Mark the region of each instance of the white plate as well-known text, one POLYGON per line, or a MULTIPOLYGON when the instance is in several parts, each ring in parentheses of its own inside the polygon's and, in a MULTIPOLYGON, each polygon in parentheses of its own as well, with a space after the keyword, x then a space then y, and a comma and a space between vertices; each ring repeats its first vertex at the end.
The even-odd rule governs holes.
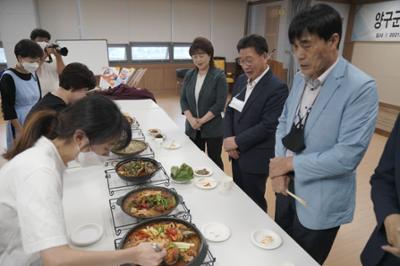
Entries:
POLYGON ((77 246, 88 246, 95 243, 100 240, 103 234, 103 229, 100 225, 93 223, 89 223, 91 224, 86 224, 79 226, 71 233, 70 238, 72 243, 77 246))
POLYGON ((173 150, 178 149, 182 146, 177 142, 175 141, 170 141, 172 142, 168 142, 163 145, 164 148, 166 149, 173 150))
POLYGON ((257 246, 264 249, 275 249, 279 247, 282 243, 282 238, 275 232, 271 230, 267 229, 260 229, 252 232, 250 237, 252 242, 257 246))
POLYGON ((215 242, 220 242, 225 241, 229 238, 231 234, 231 230, 225 225, 221 223, 216 222, 212 222, 204 225, 201 230, 205 238, 210 241, 215 242))
POLYGON ((194 179, 193 178, 189 180, 182 181, 176 180, 171 177, 171 180, 175 183, 179 184, 183 184, 192 183, 190 182, 194 179))
POLYGON ((207 177, 203 178, 202 178, 198 180, 197 180, 195 184, 198 188, 207 190, 212 189, 214 189, 218 184, 218 183, 215 179, 207 177))
POLYGON ((207 177, 212 175, 213 173, 211 169, 207 167, 198 167, 194 169, 194 175, 200 177, 207 177), (196 173, 196 171, 201 170, 203 170, 204 169, 208 171, 208 174, 200 174, 196 173))

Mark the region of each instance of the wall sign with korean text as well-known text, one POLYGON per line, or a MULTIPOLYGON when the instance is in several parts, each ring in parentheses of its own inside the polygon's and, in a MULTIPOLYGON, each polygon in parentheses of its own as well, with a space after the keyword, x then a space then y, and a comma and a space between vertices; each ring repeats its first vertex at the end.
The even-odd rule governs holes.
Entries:
POLYGON ((386 2, 357 5, 352 35, 352 41, 383 41, 387 42, 390 41, 400 42, 400 1, 390 1, 386 2))

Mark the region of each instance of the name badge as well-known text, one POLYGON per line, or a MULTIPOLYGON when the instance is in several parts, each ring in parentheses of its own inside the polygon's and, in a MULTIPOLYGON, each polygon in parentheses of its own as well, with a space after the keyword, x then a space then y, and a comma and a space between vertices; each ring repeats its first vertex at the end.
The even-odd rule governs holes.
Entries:
POLYGON ((244 108, 245 102, 240 100, 235 97, 233 97, 229 105, 229 107, 230 107, 240 112, 242 112, 243 108, 244 108))

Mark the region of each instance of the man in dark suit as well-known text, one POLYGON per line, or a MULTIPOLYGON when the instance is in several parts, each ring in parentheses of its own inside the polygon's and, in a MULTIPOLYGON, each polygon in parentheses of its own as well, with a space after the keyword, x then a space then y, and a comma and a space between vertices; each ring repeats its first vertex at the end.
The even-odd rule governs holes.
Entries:
POLYGON ((361 255, 361 260, 364 266, 373 266, 378 265, 385 266, 400 265, 400 115, 399 115, 392 132, 387 142, 380 161, 370 182, 372 187, 371 195, 377 220, 377 225, 365 247, 361 255))
POLYGON ((279 117, 288 94, 288 87, 273 75, 268 65, 268 48, 266 40, 262 36, 256 35, 251 35, 243 38, 238 42, 237 47, 239 54, 239 61, 245 73, 237 79, 232 92, 232 100, 227 108, 224 120, 224 141, 223 146, 232 161, 232 169, 234 182, 265 211, 267 211, 267 205, 264 198, 265 188, 265 184, 269 171, 268 167, 269 159, 274 157, 275 133, 279 117))

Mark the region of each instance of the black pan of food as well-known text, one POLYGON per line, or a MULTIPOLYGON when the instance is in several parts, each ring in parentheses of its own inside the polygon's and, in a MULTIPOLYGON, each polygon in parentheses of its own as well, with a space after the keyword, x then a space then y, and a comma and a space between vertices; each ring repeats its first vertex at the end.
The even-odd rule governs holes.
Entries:
POLYGON ((114 154, 125 157, 130 156, 134 156, 142 152, 147 149, 148 145, 148 144, 143 141, 139 140, 131 140, 131 141, 128 146, 122 149, 117 150, 119 149, 114 148, 111 150, 114 154))
POLYGON ((135 226, 129 231, 125 235, 119 245, 119 249, 122 249, 136 246, 143 242, 157 243, 161 247, 166 249, 167 253, 161 265, 178 266, 199 266, 203 263, 208 251, 208 245, 201 233, 194 225, 184 220, 170 217, 160 217, 143 221, 135 226))
POLYGON ((161 167, 160 163, 153 159, 149 158, 131 158, 122 161, 118 163, 115 167, 115 171, 120 178, 133 184, 138 184, 143 183, 152 178, 161 167))
POLYGON ((160 216, 167 215, 173 211, 182 200, 180 196, 173 190, 164 187, 154 186, 147 186, 132 190, 122 197, 118 198, 117 203, 121 208, 123 212, 132 217, 142 219, 159 217, 160 216))

